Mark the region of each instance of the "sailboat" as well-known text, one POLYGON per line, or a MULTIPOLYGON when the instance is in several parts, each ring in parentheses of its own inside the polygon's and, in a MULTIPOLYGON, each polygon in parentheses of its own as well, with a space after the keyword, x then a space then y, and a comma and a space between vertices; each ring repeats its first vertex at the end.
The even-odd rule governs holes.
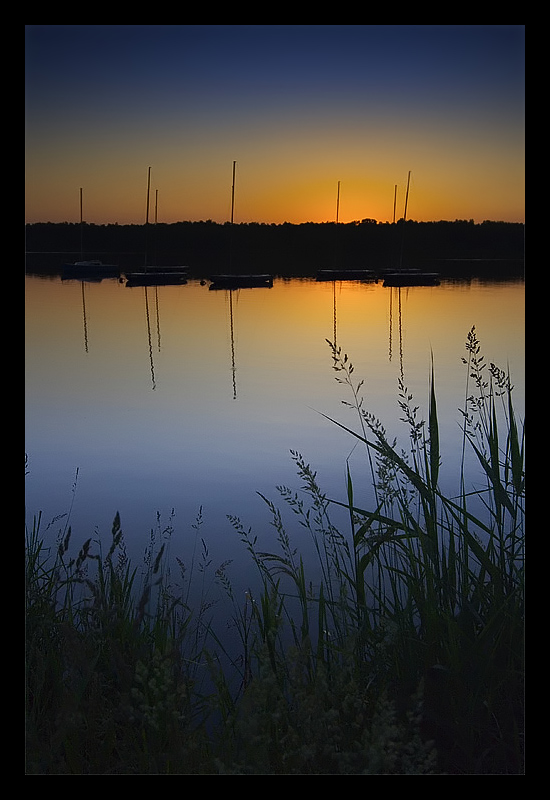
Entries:
MULTIPOLYGON (((148 265, 147 242, 146 238, 145 264, 143 270, 130 272, 125 273, 127 286, 137 286, 177 284, 183 284, 187 283, 189 266, 164 266, 148 265)), ((147 238, 149 230, 150 183, 151 167, 148 167, 148 174, 145 233, 147 238)), ((157 223, 158 189, 156 193, 155 212, 155 228, 157 223)))
MULTIPOLYGON (((269 288, 273 286, 273 276, 269 274, 259 274, 255 273, 247 274, 235 274, 231 273, 215 274, 210 277, 211 284, 209 288, 212 290, 221 289, 232 289, 248 287, 267 287, 269 288)), ((235 173, 236 161, 233 161, 232 195, 231 212, 231 231, 233 230, 234 218, 235 182, 235 173)), ((231 252, 230 254, 230 263, 231 261, 231 252)))
POLYGON ((92 279, 99 280, 103 277, 116 277, 119 273, 118 265, 112 264, 105 264, 101 261, 97 259, 91 259, 85 260, 83 256, 83 189, 80 187, 80 260, 72 263, 64 264, 62 279, 78 278, 82 279, 88 277, 92 279))
MULTIPOLYGON (((361 268, 335 268, 331 269, 321 269, 316 272, 316 281, 354 280, 371 281, 376 280, 376 275, 374 271, 361 268)), ((336 222, 337 227, 339 223, 340 187, 340 181, 338 181, 337 188, 336 222)))
POLYGON ((408 176, 404 212, 399 270, 390 270, 384 274, 384 287, 391 287, 422 286, 435 286, 439 285, 439 274, 434 272, 423 272, 417 269, 405 269, 402 267, 403 253, 403 245, 409 192, 411 171, 409 171, 408 176))

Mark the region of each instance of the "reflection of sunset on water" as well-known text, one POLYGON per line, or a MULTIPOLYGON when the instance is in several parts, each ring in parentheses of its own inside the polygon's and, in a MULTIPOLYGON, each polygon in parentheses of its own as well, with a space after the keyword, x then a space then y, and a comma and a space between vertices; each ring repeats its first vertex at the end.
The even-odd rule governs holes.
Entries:
POLYGON ((26 506, 50 518, 64 511, 76 467, 80 469, 79 488, 73 512, 74 531, 110 525, 117 509, 137 546, 147 534, 156 510, 177 507, 180 520, 192 519, 201 503, 213 521, 219 547, 232 549, 224 532, 228 512, 263 519, 263 508, 256 504, 257 490, 271 496, 276 485, 296 483, 288 450, 299 450, 318 472, 325 491, 341 494, 346 459, 361 476, 361 455, 347 436, 326 421, 322 413, 354 427, 358 419, 342 402, 353 400, 344 386, 336 383, 328 341, 334 339, 354 365, 354 377, 363 383, 364 408, 381 420, 391 435, 407 436, 398 405, 398 380, 401 373, 419 408, 426 409, 432 351, 443 453, 442 480, 453 482, 453 462, 461 443, 459 409, 464 404, 465 370, 462 360, 467 333, 474 324, 486 359, 511 372, 519 417, 524 417, 524 283, 443 282, 437 287, 386 288, 381 283, 319 282, 312 279, 276 279, 272 288, 211 291, 194 279, 185 285, 129 288, 115 279, 85 284, 85 305, 80 281, 26 277, 26 445, 30 466, 26 506))

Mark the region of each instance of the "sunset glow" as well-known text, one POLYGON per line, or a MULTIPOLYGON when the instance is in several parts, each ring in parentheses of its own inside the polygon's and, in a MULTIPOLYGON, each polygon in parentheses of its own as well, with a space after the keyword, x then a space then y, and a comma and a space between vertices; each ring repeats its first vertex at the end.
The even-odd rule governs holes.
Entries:
POLYGON ((502 25, 448 26, 256 26, 26 25, 26 222, 78 222, 80 189, 84 191, 84 220, 93 223, 144 223, 148 167, 151 171, 152 199, 158 189, 158 220, 164 222, 229 219, 233 160, 237 162, 236 222, 293 223, 335 220, 337 183, 341 181, 340 222, 369 218, 391 222, 397 184, 396 218, 403 216, 407 174, 412 172, 407 218, 422 221, 449 219, 524 221, 524 27, 502 25), (81 54, 94 51, 94 59, 83 58, 81 54))

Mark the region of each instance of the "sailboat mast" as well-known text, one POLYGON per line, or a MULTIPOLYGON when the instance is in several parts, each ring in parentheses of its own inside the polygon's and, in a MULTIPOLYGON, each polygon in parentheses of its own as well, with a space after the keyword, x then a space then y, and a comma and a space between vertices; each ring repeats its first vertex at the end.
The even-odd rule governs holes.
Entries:
POLYGON ((339 219, 339 213, 340 193, 340 181, 338 181, 337 188, 337 196, 336 217, 336 222, 338 225, 339 219))
POLYGON ((394 195, 393 214, 393 223, 395 224, 396 205, 397 191, 397 183, 394 187, 394 195))
POLYGON ((146 216, 146 225, 148 224, 149 220, 149 216, 150 194, 150 183, 151 167, 149 167, 148 170, 148 174, 147 195, 146 216))
POLYGON ((406 195, 404 211, 404 222, 406 221, 407 209, 408 200, 409 192, 410 179, 411 171, 408 172, 408 177, 406 195))
POLYGON ((148 167, 147 197, 146 204, 146 210, 145 233, 145 268, 147 267, 147 263, 148 239, 149 211, 150 199, 150 185, 151 167, 148 167))
POLYGON ((406 194, 404 212, 402 233, 401 242, 401 250, 399 267, 402 268, 403 254, 404 238, 405 232, 405 228, 407 209, 411 171, 409 171, 408 176, 406 194))
POLYGON ((232 186, 232 190, 231 213, 231 224, 233 224, 234 218, 234 207, 235 185, 235 173, 236 161, 233 161, 233 169, 232 186))
POLYGON ((229 268, 231 271, 232 263, 232 257, 233 235, 234 211, 235 187, 235 175, 236 161, 233 161, 232 180, 231 207, 231 215, 229 235, 229 268))
POLYGON ((80 257, 83 261, 83 191, 80 187, 80 257))

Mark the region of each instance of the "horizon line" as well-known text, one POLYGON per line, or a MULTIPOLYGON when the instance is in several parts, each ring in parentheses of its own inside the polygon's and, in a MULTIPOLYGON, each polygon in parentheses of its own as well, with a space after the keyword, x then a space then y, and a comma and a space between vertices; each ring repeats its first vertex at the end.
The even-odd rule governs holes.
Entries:
MULTIPOLYGON (((105 225, 126 226, 164 225, 191 224, 208 223, 218 225, 264 225, 271 226, 294 225, 324 225, 328 224, 339 225, 360 225, 365 224, 388 225, 396 225, 403 222, 419 224, 458 223, 468 223, 479 225, 490 222, 504 224, 525 224, 524 220, 485 219, 480 222, 475 222, 473 218, 464 218, 429 220, 406 219, 402 217, 395 221, 383 221, 370 218, 357 219, 346 222, 331 220, 316 222, 309 220, 301 222, 269 222, 252 220, 248 221, 234 222, 227 220, 220 222, 210 218, 197 220, 185 219, 169 222, 158 222, 154 223, 148 222, 88 222, 82 219, 82 224, 101 226, 105 225)), ((41 221, 25 221, 25 225, 43 224, 60 225, 80 225, 81 221, 41 221)))

